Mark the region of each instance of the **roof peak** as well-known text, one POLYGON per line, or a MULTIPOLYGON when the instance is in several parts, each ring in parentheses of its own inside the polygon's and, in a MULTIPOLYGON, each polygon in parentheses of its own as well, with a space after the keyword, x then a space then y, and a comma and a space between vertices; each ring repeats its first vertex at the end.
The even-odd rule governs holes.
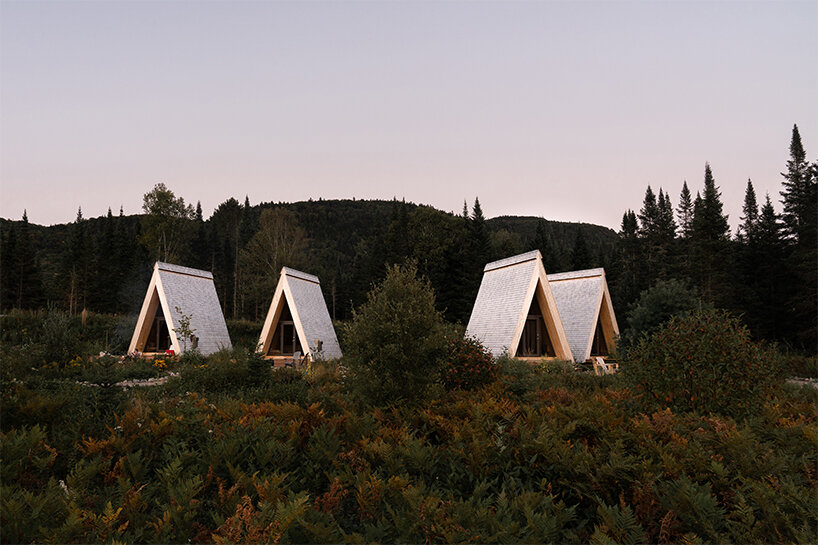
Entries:
POLYGON ((164 262, 158 261, 155 264, 155 269, 191 276, 204 278, 213 279, 212 273, 208 271, 191 268, 164 262))
POLYGON ((320 285, 320 281, 317 276, 290 268, 286 266, 282 268, 281 274, 295 278, 312 282, 320 285))
POLYGON ((509 257, 486 264, 483 271, 486 272, 538 259, 542 259, 539 250, 534 250, 525 253, 509 257))
POLYGON ((605 276, 604 268, 595 268, 591 269, 588 269, 551 274, 547 275, 549 282, 572 279, 587 278, 601 276, 605 276))

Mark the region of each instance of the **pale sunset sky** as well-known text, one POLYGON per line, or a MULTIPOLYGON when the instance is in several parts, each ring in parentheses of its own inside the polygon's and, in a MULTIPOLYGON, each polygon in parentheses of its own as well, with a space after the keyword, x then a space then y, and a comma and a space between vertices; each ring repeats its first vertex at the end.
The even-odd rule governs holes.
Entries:
POLYGON ((124 207, 125 214, 141 213, 142 195, 160 181, 191 203, 201 200, 206 217, 227 197, 254 202, 326 198, 389 199, 396 197, 457 212, 478 195, 486 216, 524 215, 601 224, 617 230, 624 210, 640 208, 646 185, 667 190, 675 207, 684 179, 694 193, 701 188, 705 162, 710 162, 733 226, 737 225, 747 179, 752 178, 760 200, 768 191, 777 206, 793 123, 798 125, 810 160, 818 159, 818 5, 817 1, 621 2, 422 2, 12 1, 0 0, 0 217, 19 219, 26 208, 30 221, 40 224, 69 223, 80 205, 86 218, 124 207))

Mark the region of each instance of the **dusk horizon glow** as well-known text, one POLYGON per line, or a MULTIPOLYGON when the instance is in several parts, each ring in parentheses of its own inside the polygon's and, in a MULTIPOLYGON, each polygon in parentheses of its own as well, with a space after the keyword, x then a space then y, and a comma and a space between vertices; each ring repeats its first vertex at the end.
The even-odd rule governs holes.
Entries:
POLYGON ((468 3, 270 2, 3 2, 0 8, 0 217, 19 220, 26 208, 30 222, 47 225, 72 222, 79 206, 87 218, 108 212, 141 213, 142 196, 160 181, 191 204, 201 201, 205 217, 230 196, 253 203, 334 199, 401 199, 457 213, 478 196, 486 217, 510 215, 599 224, 617 230, 624 211, 640 209, 646 186, 665 189, 676 208, 683 180, 694 194, 702 188, 705 162, 710 163, 734 232, 738 224, 747 180, 751 178, 761 203, 768 192, 778 210, 792 127, 797 123, 810 162, 818 156, 818 2, 707 2, 685 3, 609 2, 468 3))

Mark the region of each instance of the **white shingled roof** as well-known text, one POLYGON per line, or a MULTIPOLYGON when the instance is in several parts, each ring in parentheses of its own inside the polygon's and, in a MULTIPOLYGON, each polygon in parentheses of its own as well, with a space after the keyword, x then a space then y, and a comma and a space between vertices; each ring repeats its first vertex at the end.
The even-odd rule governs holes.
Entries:
MULTIPOLYGON (((175 330, 180 326, 179 319, 184 315, 190 317, 190 327, 198 340, 198 350, 206 356, 223 348, 231 349, 232 346, 213 280, 213 276, 210 272, 156 261, 154 270, 129 348, 129 352, 143 351, 147 337, 159 307, 167 321, 172 348, 178 355, 184 351, 184 342, 175 330)), ((191 348, 189 342, 187 348, 191 348)))
POLYGON ((598 268, 547 275, 575 361, 584 362, 590 357, 594 335, 598 321, 602 322, 603 334, 611 352, 613 352, 615 339, 619 332, 603 268, 598 268))
POLYGON ((540 252, 537 250, 486 264, 480 287, 466 331, 466 335, 476 337, 496 357, 506 352, 511 355, 516 354, 526 318, 534 296, 538 298, 556 354, 561 359, 572 360, 571 352, 544 269, 540 252))
POLYGON ((322 345, 320 356, 329 359, 340 358, 342 354, 322 292, 318 277, 283 266, 281 271, 279 281, 259 339, 258 350, 266 354, 278 323, 283 304, 287 304, 291 314, 300 343, 306 354, 313 356, 317 355, 316 341, 320 341, 322 345))

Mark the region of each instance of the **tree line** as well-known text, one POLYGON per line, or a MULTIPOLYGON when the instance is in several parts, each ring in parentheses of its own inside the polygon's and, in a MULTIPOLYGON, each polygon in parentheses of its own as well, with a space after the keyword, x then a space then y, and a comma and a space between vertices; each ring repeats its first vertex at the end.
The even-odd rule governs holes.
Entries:
POLYGON ((420 273, 429 278, 437 296, 437 306, 451 322, 467 322, 486 262, 539 247, 548 258, 550 272, 604 265, 614 254, 616 232, 597 225, 555 222, 529 217, 505 217, 486 220, 478 198, 459 215, 403 201, 320 200, 292 203, 262 203, 254 205, 231 198, 220 204, 206 220, 199 202, 194 207, 163 184, 158 184, 143 196, 143 215, 131 216, 109 214, 100 218, 84 218, 81 209, 71 224, 46 227, 29 224, 25 215, 22 221, 1 220, 3 248, 0 293, 2 308, 38 308, 50 304, 76 313, 87 308, 99 312, 133 313, 139 310, 154 261, 161 260, 211 271, 227 318, 263 319, 283 265, 319 275, 331 315, 338 320, 351 317, 351 309, 362 303, 371 287, 383 278, 388 266, 414 259, 420 273))
POLYGON ((694 197, 686 181, 682 185, 677 206, 673 207, 669 193, 660 188, 657 195, 648 185, 640 211, 627 210, 623 216, 616 253, 608 273, 613 299, 620 312, 636 302, 641 293, 660 282, 673 280, 695 292, 703 303, 738 314, 757 338, 777 341, 812 352, 816 350, 818 307, 818 264, 816 228, 818 224, 818 162, 808 162, 798 129, 794 125, 790 143, 790 158, 783 173, 783 186, 780 194, 783 212, 776 214, 770 194, 759 200, 751 180, 747 181, 741 219, 736 233, 732 235, 711 166, 705 163, 703 186, 694 197))
POLYGON ((263 319, 283 265, 318 274, 332 317, 347 320, 375 283, 382 279, 389 265, 415 260, 419 272, 430 280, 439 308, 451 322, 467 322, 486 262, 538 248, 549 273, 601 266, 606 269, 621 328, 627 328, 627 312, 643 292, 661 281, 678 280, 706 303, 738 313, 756 336, 815 350, 818 264, 816 228, 818 209, 818 165, 808 162, 797 126, 793 130, 781 194, 782 214, 776 214, 769 194, 760 200, 748 179, 740 226, 732 235, 712 168, 706 163, 703 184, 694 196, 685 180, 674 208, 669 192, 647 188, 640 211, 626 210, 618 233, 597 225, 549 221, 541 218, 507 216, 486 220, 478 198, 457 214, 403 201, 314 200, 292 203, 251 203, 231 198, 220 204, 206 220, 199 202, 194 206, 160 183, 143 195, 143 215, 108 214, 104 217, 85 219, 80 209, 74 223, 44 227, 30 224, 24 214, 22 221, 0 220, 2 243, 0 278, 1 308, 39 308, 49 304, 75 312, 88 309, 100 312, 138 312, 155 259, 212 271, 227 318, 263 319))

